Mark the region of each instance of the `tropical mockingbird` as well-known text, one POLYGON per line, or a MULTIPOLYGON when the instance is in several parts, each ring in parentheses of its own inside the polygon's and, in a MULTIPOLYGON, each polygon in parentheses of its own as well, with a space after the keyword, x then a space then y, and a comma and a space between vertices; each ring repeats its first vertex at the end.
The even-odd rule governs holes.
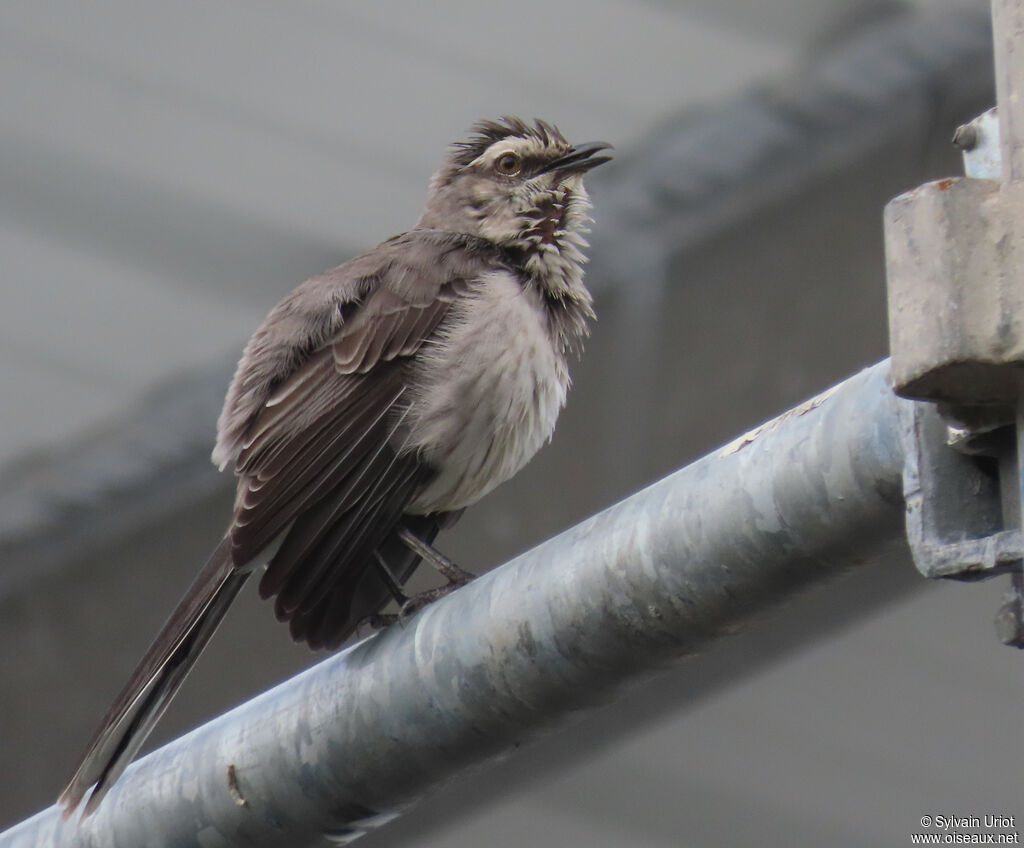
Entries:
POLYGON ((314 648, 336 648, 396 595, 422 558, 429 559, 457 586, 466 577, 430 546, 439 529, 520 469, 551 436, 569 386, 568 357, 580 348, 593 315, 590 295, 582 282, 590 203, 581 179, 588 170, 610 159, 606 142, 572 145, 548 122, 505 118, 477 123, 469 140, 453 144, 431 182, 425 209, 415 228, 301 285, 274 308, 245 347, 220 417, 213 459, 220 468, 232 467, 239 481, 229 529, 104 718, 60 801, 69 816, 94 784, 84 814, 91 813, 140 748, 250 574, 266 564, 258 589, 296 638, 314 648))

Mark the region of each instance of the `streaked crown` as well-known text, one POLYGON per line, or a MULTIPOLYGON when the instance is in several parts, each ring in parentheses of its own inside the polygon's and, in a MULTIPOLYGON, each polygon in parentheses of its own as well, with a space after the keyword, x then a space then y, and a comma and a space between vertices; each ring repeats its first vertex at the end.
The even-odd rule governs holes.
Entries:
POLYGON ((611 147, 600 141, 573 147, 557 127, 537 118, 531 125, 516 117, 504 117, 496 121, 482 121, 474 126, 470 138, 453 144, 431 182, 429 198, 418 226, 470 234, 487 239, 505 248, 521 252, 525 269, 552 294, 564 294, 581 286, 584 234, 589 224, 590 202, 581 179, 588 170, 610 160, 610 155, 594 155, 611 147))

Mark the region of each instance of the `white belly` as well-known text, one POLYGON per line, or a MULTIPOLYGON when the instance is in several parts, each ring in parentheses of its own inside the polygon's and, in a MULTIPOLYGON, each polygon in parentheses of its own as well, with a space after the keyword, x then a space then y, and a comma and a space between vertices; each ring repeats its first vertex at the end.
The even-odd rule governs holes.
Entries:
POLYGON ((457 303, 443 337, 421 350, 422 382, 410 410, 410 446, 418 450, 440 472, 410 505, 409 512, 422 513, 459 509, 473 503, 520 470, 551 436, 570 383, 564 356, 552 348, 547 329, 547 316, 539 295, 531 289, 524 289, 509 272, 496 272, 481 279, 473 295, 457 303))

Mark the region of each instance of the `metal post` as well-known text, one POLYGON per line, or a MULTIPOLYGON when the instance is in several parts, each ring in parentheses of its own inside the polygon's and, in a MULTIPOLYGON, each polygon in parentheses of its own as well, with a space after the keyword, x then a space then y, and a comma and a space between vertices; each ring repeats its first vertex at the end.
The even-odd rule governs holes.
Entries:
MULTIPOLYGON (((998 638, 1005 644, 1013 647, 1024 648, 1024 566, 1018 561, 1017 568, 1011 575, 1011 581, 1003 604, 994 619, 998 638)), ((1014 458, 1015 505, 1017 510, 1014 520, 1017 526, 1024 529, 1024 384, 1022 384, 1020 397, 1018 402, 1015 431, 1016 437, 1016 454, 1014 458)))
MULTIPOLYGON (((1021 91, 1024 81, 1024 45, 1021 38, 1024 28, 1024 2, 1020 0, 993 0, 992 6, 997 96, 1000 121, 1000 148, 1002 163, 1002 178, 1004 185, 1024 186, 1024 98, 1021 91)), ((1008 645, 1024 649, 1024 562, 1018 562, 1004 604, 997 613, 995 621, 998 638, 1008 645)), ((1018 379, 1015 427, 1014 499, 1017 507, 1013 523, 1024 531, 1024 379, 1018 379)), ((1018 273, 1016 279, 1019 285, 1022 276, 1018 273)))
POLYGON ((869 559, 881 545, 902 538, 903 407, 911 404, 895 397, 886 381, 888 362, 880 363, 460 589, 409 620, 355 646, 155 752, 132 766, 89 820, 63 822, 54 807, 0 835, 0 847, 293 846, 347 842, 390 819, 442 781, 474 765, 493 759, 580 710, 605 702, 619 686, 741 627, 803 587, 869 559))
POLYGON ((1024 55, 1021 36, 1024 31, 1024 2, 1020 0, 992 0, 993 35, 997 101, 1000 119, 1000 146, 1002 162, 1002 178, 1005 183, 1024 179, 1024 101, 1019 90, 1024 82, 1024 55))

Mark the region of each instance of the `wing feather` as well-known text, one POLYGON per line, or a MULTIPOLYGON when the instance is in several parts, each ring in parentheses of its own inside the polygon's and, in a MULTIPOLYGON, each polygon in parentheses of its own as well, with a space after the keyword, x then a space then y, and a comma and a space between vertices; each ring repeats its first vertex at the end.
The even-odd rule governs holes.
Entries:
MULTIPOLYGON (((318 301, 338 319, 321 318, 311 322, 317 327, 333 326, 333 331, 308 350, 287 350, 268 327, 260 335, 263 352, 272 351, 280 364, 290 360, 290 370, 266 381, 271 369, 263 363, 258 374, 248 373, 244 357, 227 403, 233 410, 256 409, 241 428, 227 407, 221 419, 232 423, 218 450, 232 455, 240 480, 234 520, 230 532, 233 559, 240 565, 252 560, 276 540, 281 540, 260 583, 261 596, 276 597, 277 616, 289 620, 293 636, 316 646, 336 643, 354 629, 354 609, 364 617, 375 611, 369 601, 388 602, 380 582, 362 577, 381 546, 400 560, 402 580, 415 564, 390 540, 408 505, 435 472, 416 455, 404 451, 403 417, 409 412, 408 388, 417 353, 440 332, 453 304, 466 295, 475 279, 493 264, 494 257, 434 234, 416 241, 410 233, 398 248, 419 261, 398 261, 384 254, 375 268, 362 261, 359 281, 338 280, 333 293, 322 291, 323 281, 315 282, 318 301), (252 403, 263 378, 262 404, 252 403), (427 261, 430 244, 444 248, 427 261), (362 587, 359 603, 351 604, 357 588, 362 587)), ((303 315, 306 304, 292 302, 292 312, 303 315)), ((431 537, 437 530, 437 520, 427 521, 431 537)))
POLYGON ((219 419, 214 461, 222 468, 232 463, 240 479, 233 524, 108 712, 60 800, 67 818, 93 784, 85 814, 92 811, 138 750, 184 680, 250 572, 247 566, 276 540, 284 537, 263 580, 265 593, 278 595, 276 607, 295 638, 316 646, 338 647, 365 617, 379 610, 391 598, 378 570, 368 567, 377 555, 386 559, 400 583, 408 579, 419 559, 397 536, 397 527, 410 527, 427 542, 457 514, 410 516, 403 511, 434 472, 415 455, 404 451, 403 417, 408 413, 407 385, 416 354, 438 333, 452 305, 484 271, 503 260, 491 244, 468 236, 419 229, 386 241, 373 251, 303 284, 274 308, 246 346, 219 419))

